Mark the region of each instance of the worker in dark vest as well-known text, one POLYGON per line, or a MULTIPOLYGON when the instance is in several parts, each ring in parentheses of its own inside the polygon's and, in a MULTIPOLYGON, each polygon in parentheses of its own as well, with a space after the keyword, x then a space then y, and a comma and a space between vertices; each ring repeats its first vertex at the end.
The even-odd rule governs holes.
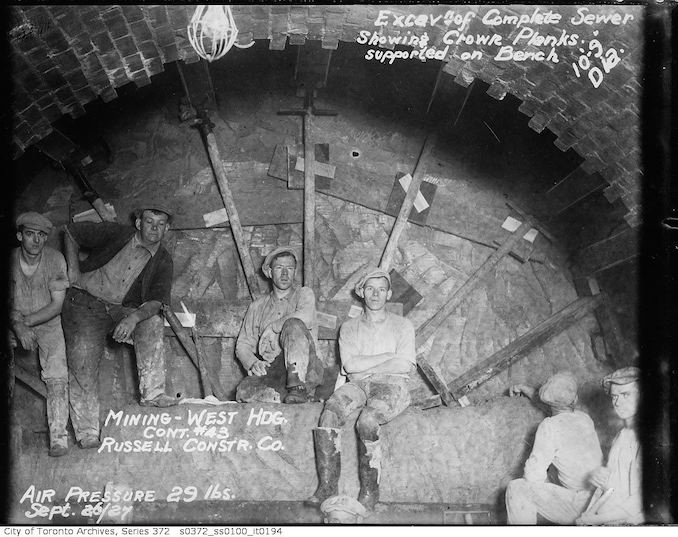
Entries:
MULTIPOLYGON (((60 252, 45 245, 53 226, 47 218, 37 212, 28 212, 20 215, 16 222, 18 239, 21 245, 10 253, 10 322, 12 347, 19 345, 26 350, 37 350, 41 368, 41 377, 46 386, 47 417, 49 432, 49 456, 56 457, 66 455, 68 447, 66 426, 68 419, 68 376, 66 354, 60 314, 68 286, 66 262, 60 252)), ((10 372, 13 381, 14 370, 10 372)))
POLYGON ((364 300, 364 309, 362 314, 343 323, 340 330, 339 345, 343 377, 349 380, 339 387, 326 403, 314 435, 319 486, 310 502, 319 503, 338 493, 338 482, 340 474, 340 443, 339 434, 349 415, 362 408, 356 423, 358 438, 358 465, 360 484, 359 502, 368 510, 372 510, 378 501, 382 454, 380 427, 402 413, 410 404, 408 385, 409 375, 415 367, 415 332, 411 321, 386 310, 386 303, 392 296, 390 275, 385 270, 377 269, 367 272, 355 286, 355 293, 364 300))
POLYGON ((166 407, 177 404, 178 400, 165 394, 165 363, 163 339, 163 321, 159 312, 162 304, 170 304, 173 265, 171 257, 161 242, 170 225, 171 213, 164 205, 148 203, 135 212, 135 227, 106 222, 100 223, 72 223, 65 227, 65 250, 71 287, 67 294, 62 315, 69 369, 71 417, 76 437, 82 448, 94 448, 100 445, 98 382, 99 366, 108 334, 117 342, 133 344, 137 362, 141 406, 166 407), (89 256, 81 261, 79 256, 81 248, 89 250, 89 256))
POLYGON ((292 404, 305 403, 322 381, 324 368, 316 353, 317 325, 314 291, 310 288, 296 285, 294 281, 297 265, 296 255, 290 247, 280 247, 267 254, 262 267, 263 274, 272 280, 272 292, 253 301, 247 309, 237 340, 235 353, 248 375, 239 385, 236 394, 237 401, 281 402, 292 404))

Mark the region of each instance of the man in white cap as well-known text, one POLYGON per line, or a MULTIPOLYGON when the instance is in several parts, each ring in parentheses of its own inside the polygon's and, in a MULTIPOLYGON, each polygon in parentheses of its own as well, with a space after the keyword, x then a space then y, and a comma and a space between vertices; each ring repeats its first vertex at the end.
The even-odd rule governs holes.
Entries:
POLYGON ((135 212, 135 227, 108 222, 95 223, 85 222, 68 224, 65 230, 65 251, 71 285, 65 301, 62 317, 69 365, 71 417, 76 437, 82 449, 97 448, 100 444, 98 384, 99 366, 108 334, 117 342, 134 344, 137 363, 141 406, 166 407, 177 404, 178 400, 165 394, 165 362, 163 338, 163 320, 160 314, 161 305, 170 303, 173 266, 172 258, 161 242, 170 226, 171 212, 166 206, 148 201, 135 212), (80 261, 80 248, 88 250, 89 256, 80 261))
POLYGON ((63 254, 45 244, 53 228, 52 222, 38 212, 28 212, 20 215, 16 222, 17 231, 16 236, 21 245, 10 253, 11 292, 10 323, 11 330, 19 344, 26 350, 38 350, 41 369, 41 378, 45 382, 47 394, 47 413, 50 446, 49 455, 55 457, 65 455, 68 447, 66 427, 68 419, 68 374, 64 339, 60 314, 68 286, 67 269, 63 254))
POLYGON ((262 273, 272 281, 272 291, 267 295, 256 299, 248 308, 237 339, 235 353, 248 375, 237 387, 236 399, 241 402, 264 401, 266 394, 272 393, 276 401, 291 404, 305 403, 321 383, 323 378, 324 368, 316 353, 317 327, 315 296, 312 288, 295 285, 295 276, 298 263, 295 252, 290 247, 279 247, 267 255, 262 266, 262 273))
MULTIPOLYGON (((601 465, 602 457, 600 444, 591 418, 585 413, 575 409, 577 398, 577 381, 569 371, 554 374, 542 385, 538 393, 540 401, 546 405, 551 415, 541 422, 536 433, 532 451, 524 467, 524 477, 510 482, 506 491, 506 506, 509 524, 533 525, 537 523, 537 514, 554 524, 572 524, 586 507, 592 495, 592 488, 588 482, 590 473, 601 465), (552 464, 556 469, 559 484, 548 482, 547 471, 552 464)), ((514 396, 523 394, 534 401, 535 390, 529 386, 517 385, 509 388, 509 395, 514 396)))
POLYGON ((602 498, 589 510, 578 518, 576 522, 580 525, 633 524, 643 524, 644 518, 642 496, 641 451, 636 432, 637 416, 639 408, 640 393, 639 389, 640 371, 635 367, 624 367, 602 378, 602 385, 610 396, 615 413, 623 420, 624 426, 615 438, 609 452, 607 465, 597 469, 592 473, 590 481, 602 494, 602 498))
POLYGON ((339 342, 342 371, 348 378, 348 382, 339 387, 326 403, 314 435, 319 486, 310 502, 319 503, 337 494, 340 471, 340 430, 351 413, 362 408, 356 423, 358 438, 358 456, 360 487, 358 500, 367 510, 372 510, 379 499, 379 484, 382 454, 380 436, 380 426, 391 421, 409 406, 410 398, 408 387, 409 374, 416 367, 414 327, 409 320, 386 311, 385 307, 392 294, 390 276, 386 271, 376 269, 368 271, 355 286, 355 293, 364 300, 364 309, 361 315, 343 323, 340 330, 339 342))

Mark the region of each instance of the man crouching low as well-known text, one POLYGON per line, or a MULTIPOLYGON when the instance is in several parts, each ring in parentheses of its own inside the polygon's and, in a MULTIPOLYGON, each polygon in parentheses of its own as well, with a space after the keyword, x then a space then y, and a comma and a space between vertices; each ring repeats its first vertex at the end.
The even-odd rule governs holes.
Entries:
MULTIPOLYGON (((592 488, 588 481, 590 474, 601 465, 602 453, 598 437, 591 419, 587 414, 575 409, 577 398, 577 382, 570 372, 560 372, 550 377, 538 392, 539 400, 546 405, 551 416, 544 419, 538 427, 531 454, 525 464, 523 478, 510 481, 506 491, 506 507, 509 524, 535 525, 538 515, 553 523, 572 525, 585 508, 592 495, 592 488), (552 464, 557 471, 558 484, 547 481, 547 470, 552 464)), ((523 394, 534 401, 535 390, 527 386, 517 385, 510 388, 509 395, 513 396, 523 394)))
POLYGON ((261 269, 264 275, 272 280, 273 287, 271 293, 255 300, 248 308, 236 342, 236 355, 249 375, 237 387, 236 399, 241 402, 259 401, 263 402, 306 403, 322 380, 324 368, 316 353, 317 325, 314 291, 310 288, 296 285, 294 281, 297 265, 297 257, 290 247, 282 247, 272 251, 265 259, 261 269))

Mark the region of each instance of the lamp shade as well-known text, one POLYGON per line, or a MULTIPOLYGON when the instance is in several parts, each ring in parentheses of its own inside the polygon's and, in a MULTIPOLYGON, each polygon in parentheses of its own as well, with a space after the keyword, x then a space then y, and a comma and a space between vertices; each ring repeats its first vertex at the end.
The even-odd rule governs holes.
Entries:
POLYGON ((198 5, 188 26, 188 36, 191 44, 199 56, 211 62, 224 56, 233 47, 238 35, 238 30, 234 21, 230 6, 220 5, 198 5))

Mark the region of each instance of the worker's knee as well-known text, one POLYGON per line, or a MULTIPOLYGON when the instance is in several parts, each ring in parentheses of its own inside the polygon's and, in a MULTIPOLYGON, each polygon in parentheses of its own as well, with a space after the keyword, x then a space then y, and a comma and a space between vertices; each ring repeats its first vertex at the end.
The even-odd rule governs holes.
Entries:
POLYGON ((326 403, 319 420, 319 427, 339 428, 342 427, 346 420, 344 411, 336 402, 331 399, 326 403))
POLYGON ((368 407, 363 410, 357 420, 356 427, 359 437, 364 440, 374 441, 378 439, 380 425, 378 419, 376 411, 368 407))
POLYGON ((281 337, 286 335, 299 334, 303 334, 304 331, 307 330, 306 326, 303 321, 297 318, 288 318, 284 323, 281 330, 281 337))
POLYGON ((527 481, 523 478, 511 480, 508 485, 506 491, 506 501, 508 502, 513 500, 519 498, 525 497, 528 491, 528 486, 527 481))

